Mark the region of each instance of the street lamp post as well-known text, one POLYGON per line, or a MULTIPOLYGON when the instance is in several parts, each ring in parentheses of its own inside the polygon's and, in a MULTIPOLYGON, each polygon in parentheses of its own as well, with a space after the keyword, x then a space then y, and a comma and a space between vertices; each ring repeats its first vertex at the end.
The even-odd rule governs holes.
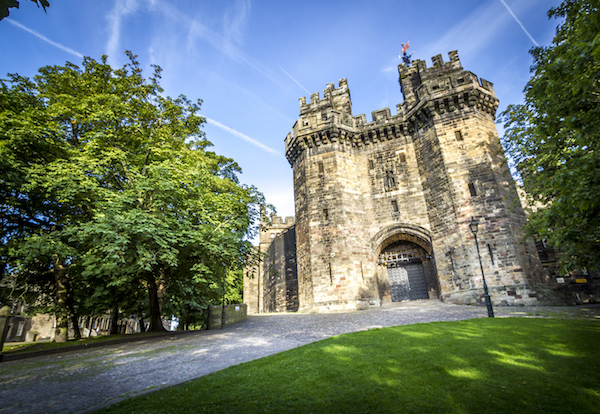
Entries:
POLYGON ((478 256, 481 272, 482 273, 484 292, 486 305, 488 313, 488 317, 494 317, 494 314, 492 305, 488 290, 481 259, 480 251, 478 243, 477 235, 478 229, 478 221, 473 218, 472 219, 469 225, 470 229, 473 234, 475 239, 478 256))

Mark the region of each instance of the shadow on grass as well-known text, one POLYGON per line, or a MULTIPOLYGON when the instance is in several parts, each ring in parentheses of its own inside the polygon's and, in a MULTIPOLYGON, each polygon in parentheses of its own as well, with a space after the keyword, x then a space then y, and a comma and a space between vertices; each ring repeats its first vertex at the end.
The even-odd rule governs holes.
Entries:
POLYGON ((133 399, 109 408, 106 412, 212 412, 358 413, 425 412, 460 413, 535 413, 570 412, 593 413, 600 411, 600 322, 590 321, 524 319, 478 319, 458 322, 444 322, 380 329, 340 336, 231 368, 176 387, 133 399))

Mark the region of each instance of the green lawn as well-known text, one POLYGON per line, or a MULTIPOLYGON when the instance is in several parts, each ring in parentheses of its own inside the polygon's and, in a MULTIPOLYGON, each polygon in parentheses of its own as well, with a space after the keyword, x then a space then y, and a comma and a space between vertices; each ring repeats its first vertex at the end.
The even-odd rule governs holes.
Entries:
POLYGON ((395 413, 600 413, 600 320, 504 319, 503 318, 422 324, 373 330, 335 337, 276 355, 236 366, 178 386, 133 398, 108 408, 108 413, 395 413))

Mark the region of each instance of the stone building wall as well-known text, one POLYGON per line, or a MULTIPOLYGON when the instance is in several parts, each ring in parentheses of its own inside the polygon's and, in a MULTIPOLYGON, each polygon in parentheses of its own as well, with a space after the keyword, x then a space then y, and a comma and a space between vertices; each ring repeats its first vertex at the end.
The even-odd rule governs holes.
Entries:
POLYGON ((248 306, 247 310, 249 314, 268 312, 286 312, 298 310, 298 280, 296 264, 296 235, 294 221, 294 217, 287 217, 283 219, 277 216, 271 216, 267 226, 261 230, 259 249, 261 254, 259 263, 244 269, 244 303, 248 306))
POLYGON ((300 309, 321 311, 363 308, 394 299, 390 291, 395 268, 409 262, 420 263, 428 298, 438 296, 447 302, 476 303, 482 300, 482 280, 473 236, 467 226, 473 217, 478 220, 483 263, 493 302, 500 304, 532 304, 552 301, 551 296, 541 284, 544 274, 533 243, 521 243, 521 227, 526 217, 518 204, 513 181, 506 169, 493 118, 498 104, 492 84, 463 69, 456 52, 449 52, 449 63, 436 55, 431 68, 417 59, 412 66, 399 65, 400 84, 405 103, 397 105, 395 115, 387 108, 372 112, 372 121, 368 122, 365 115, 353 116, 347 80, 341 79, 338 87, 328 83, 321 100, 318 93, 312 95, 310 102, 300 98, 300 117, 285 141, 287 157, 294 171, 296 252, 298 279, 298 298, 300 309), (389 249, 416 246, 421 248, 419 257, 405 256, 389 249), (386 257, 394 257, 392 265, 386 257))

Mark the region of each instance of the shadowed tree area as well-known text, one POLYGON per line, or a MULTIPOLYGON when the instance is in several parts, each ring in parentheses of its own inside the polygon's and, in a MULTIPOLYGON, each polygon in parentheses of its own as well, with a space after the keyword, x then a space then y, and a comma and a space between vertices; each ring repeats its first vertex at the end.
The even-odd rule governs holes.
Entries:
POLYGON ((420 413, 433 412, 456 413, 539 413, 543 412, 600 413, 600 325, 597 321, 538 319, 487 319, 455 322, 443 322, 386 328, 339 336, 259 360, 239 365, 179 386, 129 400, 102 411, 109 413, 166 412, 247 413, 270 412, 301 413, 420 413))
MULTIPOLYGON (((227 271, 234 280, 251 256, 252 248, 248 239, 256 229, 265 199, 254 187, 241 184, 236 176, 242 171, 233 160, 208 151, 210 145, 201 128, 205 121, 199 114, 201 101, 192 102, 182 95, 176 98, 165 97, 159 84, 161 71, 157 65, 149 78, 145 78, 135 55, 127 51, 129 62, 116 70, 106 63, 106 55, 99 61, 85 57, 81 66, 68 62, 63 66, 45 66, 32 80, 12 73, 0 82, 0 253, 3 265, 0 286, 0 304, 26 302, 32 311, 54 312, 57 317, 56 341, 66 341, 69 320, 78 336, 77 317, 112 313, 114 328, 120 314, 148 321, 150 331, 163 331, 162 318, 174 315, 184 319, 186 326, 202 324, 204 312, 211 301, 219 303, 222 295, 222 274, 227 271)), ((235 290, 235 281, 230 281, 230 288, 235 290)))

